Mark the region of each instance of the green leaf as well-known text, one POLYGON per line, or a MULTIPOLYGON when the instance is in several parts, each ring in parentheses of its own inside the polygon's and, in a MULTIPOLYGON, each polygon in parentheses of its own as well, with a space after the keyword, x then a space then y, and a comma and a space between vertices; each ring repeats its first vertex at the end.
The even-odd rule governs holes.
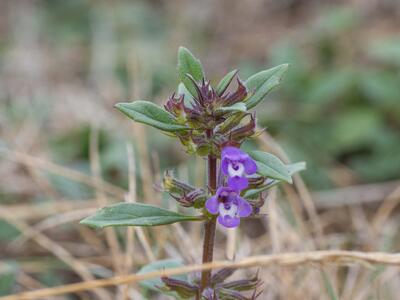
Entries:
POLYGON ((280 159, 273 155, 269 153, 258 151, 253 151, 248 153, 256 162, 258 168, 257 173, 263 176, 274 179, 282 180, 292 184, 292 179, 289 173, 289 171, 285 165, 280 159))
POLYGON ((181 130, 185 130, 188 128, 185 126, 177 123, 173 115, 153 103, 146 101, 139 100, 129 103, 119 103, 115 105, 115 107, 130 118, 137 122, 149 125, 156 128, 164 131, 173 132, 181 130))
POLYGON ((281 182, 280 180, 274 180, 268 184, 253 189, 249 189, 243 194, 243 198, 255 198, 258 194, 275 186, 281 182))
POLYGON ((246 104, 242 102, 238 102, 230 106, 217 108, 216 111, 217 112, 245 112, 247 111, 246 104))
POLYGON ((275 87, 279 85, 283 75, 286 71, 289 65, 287 64, 283 64, 276 67, 266 70, 265 70, 253 75, 246 80, 245 85, 250 93, 252 93, 246 102, 247 109, 251 109, 261 102, 266 95, 275 87))
POLYGON ((218 95, 220 95, 225 91, 236 74, 237 74, 238 70, 233 70, 225 75, 218 84, 216 88, 216 91, 218 95))
MULTIPOLYGON (((255 198, 258 194, 275 186, 281 182, 281 180, 274 180, 269 182, 269 183, 253 189, 248 189, 243 195, 244 198, 255 198)), ((295 163, 286 165, 286 168, 290 176, 291 176, 296 173, 302 171, 306 169, 306 163, 304 162, 299 162, 295 163)))
POLYGON ((200 216, 183 215, 178 213, 161 208, 145 204, 121 202, 111 206, 105 207, 99 210, 93 215, 86 218, 79 223, 98 228, 102 228, 112 226, 155 226, 168 224, 185 221, 192 221, 201 220, 200 216))
MULTIPOLYGON (((167 259, 156 261, 142 267, 136 274, 142 274, 162 270, 166 269, 182 267, 184 266, 182 260, 178 259, 167 259)), ((146 288, 151 290, 160 292, 161 291, 158 287, 164 286, 164 284, 159 277, 151 279, 140 281, 140 285, 146 288)), ((187 275, 176 275, 170 277, 182 280, 187 280, 187 275)))
POLYGON ((190 93, 186 88, 183 83, 179 83, 177 91, 178 96, 179 95, 184 95, 184 101, 185 105, 190 105, 192 100, 193 100, 193 96, 190 93))
POLYGON ((15 267, 13 263, 4 262, 2 266, 2 270, 0 274, 0 296, 5 296, 11 293, 16 282, 16 275, 18 272, 18 268, 15 267))
POLYGON ((392 38, 386 39, 388 38, 382 39, 374 39, 368 47, 368 52, 370 56, 381 61, 390 65, 395 65, 400 66, 400 38, 396 37, 397 38, 392 38))
POLYGON ((192 81, 185 75, 188 74, 192 76, 194 80, 199 81, 204 78, 204 74, 202 66, 200 62, 188 49, 184 47, 180 47, 178 51, 178 73, 180 81, 184 84, 187 89, 193 96, 197 96, 196 90, 194 86, 192 81))
POLYGON ((304 170, 306 169, 306 163, 304 162, 299 162, 295 163, 286 165, 286 167, 288 171, 290 176, 294 175, 294 174, 304 170))

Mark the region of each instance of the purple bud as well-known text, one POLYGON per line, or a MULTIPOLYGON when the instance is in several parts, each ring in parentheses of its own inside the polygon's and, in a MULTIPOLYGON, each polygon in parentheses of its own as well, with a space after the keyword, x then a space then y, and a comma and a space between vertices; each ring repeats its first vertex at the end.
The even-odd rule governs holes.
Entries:
POLYGON ((167 192, 177 201, 184 207, 193 207, 191 206, 199 207, 205 202, 206 198, 206 194, 204 190, 197 188, 175 178, 173 176, 172 172, 168 171, 164 173, 163 184, 163 190, 167 192))
POLYGON ((240 124, 241 122, 248 114, 242 112, 238 112, 234 114, 233 114, 230 116, 222 123, 216 128, 216 132, 221 134, 225 134, 240 124))
POLYGON ((211 288, 207 287, 206 290, 205 288, 202 294, 202 299, 204 298, 206 300, 219 300, 219 298, 215 291, 211 288))
POLYGON ((176 292, 180 297, 184 298, 188 298, 196 296, 199 292, 199 288, 198 286, 185 281, 169 277, 162 277, 161 279, 164 283, 166 287, 162 288, 163 289, 171 290, 176 292))
POLYGON ((173 172, 171 170, 167 170, 164 174, 163 181, 163 187, 165 191, 172 192, 184 192, 188 193, 195 190, 197 188, 195 187, 190 185, 178 179, 177 179, 173 176, 173 172))
POLYGON ((237 128, 236 128, 230 132, 230 139, 234 141, 241 141, 254 135, 255 133, 256 125, 256 121, 254 116, 250 114, 250 121, 246 124, 237 128))
POLYGON ((184 117, 185 112, 184 95, 180 95, 176 97, 174 93, 168 100, 164 106, 166 110, 175 116, 179 120, 184 121, 185 117, 185 115, 184 117))
POLYGON ((229 289, 239 291, 247 291, 255 289, 260 286, 261 282, 261 281, 258 277, 258 275, 257 275, 253 277, 254 278, 238 280, 230 282, 218 284, 217 287, 220 288, 229 289))
POLYGON ((233 274, 236 270, 237 269, 227 268, 223 268, 212 275, 211 282, 212 284, 216 284, 221 283, 227 278, 233 274))
POLYGON ((232 290, 224 289, 223 288, 218 290, 219 294, 222 298, 223 299, 240 300, 249 300, 249 298, 248 298, 240 293, 240 292, 232 290))
POLYGON ((244 101, 247 96, 247 90, 245 86, 239 78, 238 77, 237 82, 238 84, 235 92, 231 93, 228 92, 221 96, 220 103, 221 106, 230 106, 236 103, 244 101))

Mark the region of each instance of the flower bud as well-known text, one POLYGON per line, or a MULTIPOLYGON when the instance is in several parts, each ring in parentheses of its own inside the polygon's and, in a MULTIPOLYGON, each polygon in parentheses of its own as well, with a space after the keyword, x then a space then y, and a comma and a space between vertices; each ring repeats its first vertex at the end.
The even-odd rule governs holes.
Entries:
POLYGON ((228 92, 223 94, 218 101, 221 106, 230 106, 234 104, 239 102, 243 102, 246 98, 248 94, 247 90, 245 86, 242 81, 238 78, 237 79, 237 84, 238 82, 237 88, 235 92, 231 93, 228 92))
POLYGON ((204 290, 201 296, 202 296, 202 299, 209 300, 216 300, 220 299, 217 295, 215 290, 212 290, 214 289, 207 287, 209 288, 204 289, 204 290))
POLYGON ((162 289, 168 291, 173 291, 177 293, 180 297, 185 298, 189 298, 197 296, 199 292, 199 288, 198 286, 185 281, 169 277, 162 277, 161 279, 165 285, 166 286, 160 289, 162 289))
POLYGON ((232 290, 221 288, 223 289, 219 289, 219 294, 222 298, 223 299, 240 300, 249 300, 249 298, 244 296, 240 292, 232 290))
POLYGON ((234 128, 239 125, 241 121, 247 114, 243 112, 238 112, 231 115, 222 123, 216 128, 216 133, 221 134, 225 134, 227 133, 234 128))
POLYGON ((195 208, 199 208, 203 207, 206 199, 206 194, 204 190, 200 189, 197 189, 193 191, 186 194, 183 194, 183 196, 179 198, 175 198, 182 206, 186 207, 190 207, 194 206, 195 208))
POLYGON ((198 208, 202 207, 206 199, 206 193, 203 189, 197 188, 177 179, 172 176, 172 172, 168 171, 164 173, 163 183, 163 187, 164 191, 168 192, 175 200, 185 207, 190 207, 194 206, 198 208))
POLYGON ((185 105, 184 102, 184 95, 180 95, 176 97, 174 93, 167 101, 165 105, 164 106, 167 111, 174 115, 179 123, 185 123, 186 119, 185 105))
POLYGON ((165 191, 172 193, 178 193, 182 194, 184 193, 188 193, 196 189, 196 187, 190 185, 180 180, 176 179, 173 175, 171 171, 166 171, 164 174, 163 183, 163 187, 165 191))
POLYGON ((264 184, 265 182, 265 177, 259 176, 254 177, 248 178, 249 184, 249 188, 257 188, 264 184))
POLYGON ((250 279, 246 279, 238 280, 230 282, 218 284, 217 287, 220 288, 233 290, 238 291, 244 291, 253 290, 257 288, 261 284, 261 280, 258 277, 258 273, 257 275, 250 279))
POLYGON ((227 268, 223 268, 212 275, 211 279, 211 283, 214 284, 222 283, 222 282, 233 274, 236 270, 237 269, 227 268))
POLYGON ((250 120, 247 124, 234 129, 230 132, 230 139, 234 140, 235 141, 241 141, 254 135, 255 134, 256 124, 255 117, 254 115, 250 115, 250 120))

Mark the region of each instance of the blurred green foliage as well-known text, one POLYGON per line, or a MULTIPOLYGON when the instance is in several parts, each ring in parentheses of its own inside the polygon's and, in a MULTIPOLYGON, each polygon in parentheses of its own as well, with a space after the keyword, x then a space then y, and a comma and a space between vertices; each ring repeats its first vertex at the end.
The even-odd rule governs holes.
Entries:
MULTIPOLYGON (((348 8, 330 8, 325 12, 320 12, 318 20, 306 25, 293 36, 280 38, 274 41, 272 49, 270 45, 265 46, 266 58, 247 56, 245 61, 236 61, 234 65, 227 65, 222 52, 208 53, 208 47, 217 41, 222 44, 226 41, 211 32, 208 24, 193 20, 196 25, 181 28, 169 5, 160 4, 156 1, 121 1, 114 5, 104 2, 94 5, 88 1, 72 0, 63 2, 55 1, 40 1, 35 12, 40 36, 56 57, 66 64, 63 51, 77 51, 78 60, 71 62, 72 71, 89 90, 106 81, 102 76, 111 76, 122 88, 123 97, 114 101, 123 101, 125 96, 132 96, 130 91, 137 83, 141 88, 141 94, 147 99, 165 100, 176 87, 176 50, 180 44, 175 44, 174 35, 176 30, 181 30, 191 37, 189 47, 205 62, 205 69, 220 69, 219 74, 205 74, 214 79, 239 64, 242 78, 263 68, 284 63, 291 63, 281 85, 257 112, 260 123, 281 142, 293 161, 307 160, 308 170, 302 174, 313 189, 329 188, 338 184, 336 169, 344 169, 355 178, 351 183, 389 180, 400 177, 400 40, 395 38, 364 38, 359 36, 365 21, 358 12, 348 8), (132 51, 141 62, 137 77, 133 78, 129 68, 132 51), (103 54, 110 60, 111 66, 104 63, 103 54)), ((85 123, 77 123, 71 130, 54 136, 49 136, 48 145, 56 161, 89 173, 91 168, 88 160, 90 127, 85 123)), ((104 178, 124 187, 127 187, 126 138, 116 134, 109 129, 103 129, 100 138, 100 149, 104 178)), ((158 139, 150 139, 148 147, 170 159, 161 161, 161 169, 174 166, 184 159, 168 138, 157 134, 158 139)), ((53 182, 59 191, 77 198, 89 195, 89 191, 67 180, 55 178, 53 182)), ((33 112, 40 122, 46 122, 52 108, 42 104, 50 99, 39 98, 31 101, 37 103, 33 112)), ((19 104, 8 103, 8 117, 16 122, 26 119, 26 114, 19 113, 19 104)), ((140 169, 138 165, 137 172, 140 181, 140 169)))
POLYGON ((5 270, 0 273, 0 296, 4 296, 9 294, 12 293, 14 285, 16 278, 16 274, 14 269, 12 265, 11 264, 7 264, 5 268, 5 270))
POLYGON ((277 134, 291 154, 291 158, 307 160, 308 166, 305 174, 309 183, 315 188, 328 188, 334 185, 336 174, 330 171, 336 167, 348 168, 357 178, 359 182, 383 181, 398 178, 400 174, 400 70, 398 62, 400 51, 400 42, 392 39, 366 44, 365 40, 356 38, 362 25, 356 12, 348 9, 336 9, 321 17, 322 22, 316 25, 311 31, 304 35, 302 41, 292 40, 283 42, 272 51, 271 59, 274 63, 289 62, 291 67, 281 88, 276 95, 275 108, 272 114, 265 113, 262 120, 263 124, 270 127, 271 132, 277 134))

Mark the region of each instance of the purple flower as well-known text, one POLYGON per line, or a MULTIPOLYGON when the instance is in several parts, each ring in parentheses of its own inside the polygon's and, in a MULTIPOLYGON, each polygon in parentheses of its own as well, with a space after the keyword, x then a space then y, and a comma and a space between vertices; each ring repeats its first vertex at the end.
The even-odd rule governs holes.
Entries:
POLYGON ((226 146, 222 151, 221 158, 221 169, 224 175, 228 176, 228 186, 235 190, 239 191, 247 188, 248 184, 248 180, 245 175, 250 175, 256 173, 257 169, 257 166, 255 162, 249 155, 238 148, 230 146, 226 146))
POLYGON ((239 196, 238 191, 229 187, 219 187, 215 195, 208 199, 205 205, 206 209, 212 214, 219 214, 218 218, 218 222, 222 225, 229 228, 233 227, 237 227, 240 223, 240 218, 249 216, 252 212, 252 208, 250 204, 244 199, 239 196))

